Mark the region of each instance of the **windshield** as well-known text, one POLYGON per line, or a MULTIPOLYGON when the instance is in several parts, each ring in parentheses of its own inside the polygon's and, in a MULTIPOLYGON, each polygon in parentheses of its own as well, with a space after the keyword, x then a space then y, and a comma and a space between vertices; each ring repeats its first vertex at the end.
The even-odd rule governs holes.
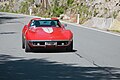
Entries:
POLYGON ((60 23, 59 20, 34 20, 31 22, 31 26, 40 27, 60 27, 60 23))

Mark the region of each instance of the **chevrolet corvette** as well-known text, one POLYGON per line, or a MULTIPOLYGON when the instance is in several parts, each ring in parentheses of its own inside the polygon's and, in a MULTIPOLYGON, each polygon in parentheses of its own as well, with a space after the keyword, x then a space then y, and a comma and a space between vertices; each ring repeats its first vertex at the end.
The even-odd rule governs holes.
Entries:
POLYGON ((22 32, 22 48, 25 49, 25 52, 30 52, 35 49, 43 49, 41 48, 48 49, 65 49, 67 51, 72 51, 73 49, 73 33, 69 30, 65 29, 65 26, 67 25, 60 24, 62 23, 58 20, 60 19, 54 18, 34 18, 32 19, 31 19, 29 23, 23 27, 22 32))

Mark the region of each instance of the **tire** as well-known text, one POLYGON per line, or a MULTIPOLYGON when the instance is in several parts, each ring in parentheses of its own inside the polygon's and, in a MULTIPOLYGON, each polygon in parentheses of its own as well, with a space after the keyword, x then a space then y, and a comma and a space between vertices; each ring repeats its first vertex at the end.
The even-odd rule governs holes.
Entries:
POLYGON ((70 45, 66 48, 66 51, 73 51, 73 40, 70 45))
POLYGON ((30 46, 29 46, 27 41, 25 41, 25 52, 31 52, 31 50, 30 46))
POLYGON ((22 37, 22 49, 25 49, 25 40, 23 34, 22 37))

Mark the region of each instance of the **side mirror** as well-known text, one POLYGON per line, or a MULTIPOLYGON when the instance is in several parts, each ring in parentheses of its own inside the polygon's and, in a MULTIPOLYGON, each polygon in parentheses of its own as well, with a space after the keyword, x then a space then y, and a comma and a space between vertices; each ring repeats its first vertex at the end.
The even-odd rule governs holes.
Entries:
POLYGON ((28 25, 24 25, 25 29, 28 29, 29 28, 28 25))
POLYGON ((28 25, 23 25, 26 27, 28 27, 28 25))
POLYGON ((30 26, 29 25, 25 25, 25 27, 30 28, 30 26))
POLYGON ((65 27, 67 27, 67 24, 64 24, 65 27))

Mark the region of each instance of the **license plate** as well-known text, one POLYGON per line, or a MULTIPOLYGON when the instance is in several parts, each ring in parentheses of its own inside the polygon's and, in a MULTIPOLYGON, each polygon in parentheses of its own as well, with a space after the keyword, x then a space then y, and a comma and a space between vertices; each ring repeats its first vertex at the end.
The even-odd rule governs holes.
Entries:
POLYGON ((57 45, 57 42, 45 42, 45 45, 57 45))

